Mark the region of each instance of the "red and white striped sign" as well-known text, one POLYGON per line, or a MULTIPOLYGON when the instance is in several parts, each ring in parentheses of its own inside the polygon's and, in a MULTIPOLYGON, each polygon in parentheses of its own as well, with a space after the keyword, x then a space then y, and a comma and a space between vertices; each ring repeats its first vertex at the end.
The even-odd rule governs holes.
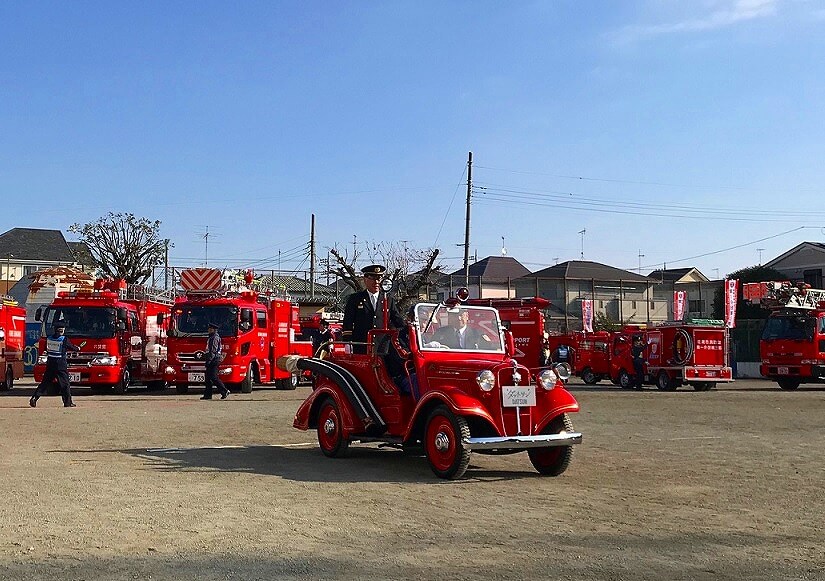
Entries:
POLYGON ((735 328, 735 323, 738 294, 738 279, 725 279, 724 283, 725 303, 725 316, 724 320, 726 328, 735 328))
POLYGON ((222 282, 222 273, 219 269, 203 268, 195 268, 181 271, 180 278, 180 284, 183 289, 188 291, 193 290, 217 290, 221 288, 222 282))
POLYGON ((684 317, 686 302, 686 291, 674 291, 674 300, 673 307, 674 317, 673 317, 675 321, 682 321, 684 317))
POLYGON ((593 306, 593 301, 590 299, 584 299, 581 301, 582 311, 582 317, 583 331, 588 332, 593 332, 593 319, 594 315, 593 306))

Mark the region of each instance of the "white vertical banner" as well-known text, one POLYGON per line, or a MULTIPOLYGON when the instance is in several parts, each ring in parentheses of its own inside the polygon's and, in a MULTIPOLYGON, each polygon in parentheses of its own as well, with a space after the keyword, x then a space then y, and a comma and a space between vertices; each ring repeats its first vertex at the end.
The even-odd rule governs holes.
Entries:
POLYGON ((590 299, 584 299, 581 301, 582 311, 582 318, 583 330, 586 332, 593 332, 593 319, 594 315, 593 310, 593 301, 590 299))
POLYGON ((725 305, 725 327, 730 328, 735 328, 735 323, 738 293, 738 279, 725 279, 724 283, 725 305))
POLYGON ((674 291, 673 298, 673 305, 674 321, 681 321, 684 319, 685 309, 687 297, 685 291, 674 291))

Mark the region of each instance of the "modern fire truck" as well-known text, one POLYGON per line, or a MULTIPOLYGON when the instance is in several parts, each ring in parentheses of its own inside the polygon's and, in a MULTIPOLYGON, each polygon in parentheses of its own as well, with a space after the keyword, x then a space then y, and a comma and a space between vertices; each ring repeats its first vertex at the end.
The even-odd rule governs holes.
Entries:
POLYGON ((2 366, 2 376, 0 376, 0 389, 7 390, 12 388, 15 380, 23 376, 24 369, 23 354, 25 347, 25 326, 26 314, 25 309, 19 306, 16 300, 6 295, 0 295, 0 366, 2 366))
POLYGON ((760 304, 771 310, 763 330, 760 342, 761 375, 775 381, 782 390, 793 390, 803 383, 825 383, 825 290, 814 289, 803 283, 795 284, 786 281, 776 282, 746 283, 743 287, 743 299, 760 304))
POLYGON ((93 290, 61 291, 48 307, 37 309, 34 319, 41 322, 40 354, 34 369, 35 380, 42 380, 46 364, 45 341, 57 322, 66 325, 66 334, 81 351, 68 353, 68 371, 71 384, 91 387, 95 391, 113 390, 117 393, 125 393, 133 383, 141 383, 152 389, 162 389, 165 385, 163 374, 166 357, 166 336, 164 320, 170 311, 171 299, 161 291, 157 291, 138 285, 129 285, 122 279, 97 279, 93 290))
MULTIPOLYGON (((197 268, 181 271, 180 283, 185 293, 177 298, 173 308, 169 327, 168 358, 164 376, 169 383, 175 385, 178 393, 186 393, 190 386, 203 386, 205 381, 205 363, 204 352, 208 335, 207 324, 217 324, 224 356, 219 367, 219 377, 232 389, 247 393, 252 391, 253 384, 273 384, 282 389, 295 389, 298 384, 298 375, 277 368, 275 362, 278 357, 293 354, 312 357, 312 341, 296 341, 296 335, 300 333, 298 305, 264 291, 253 290, 247 286, 229 288, 223 283, 221 271, 217 269, 197 268)), ((248 273, 245 281, 249 286, 252 281, 252 274, 248 273)))
POLYGON ((697 391, 711 390, 717 383, 734 381, 728 357, 728 333, 722 321, 698 320, 693 321, 662 322, 651 328, 635 330, 629 327, 613 335, 610 359, 611 379, 623 388, 630 388, 634 372, 631 350, 633 336, 640 336, 645 346, 645 381, 655 385, 659 390, 672 391, 687 383, 697 391))

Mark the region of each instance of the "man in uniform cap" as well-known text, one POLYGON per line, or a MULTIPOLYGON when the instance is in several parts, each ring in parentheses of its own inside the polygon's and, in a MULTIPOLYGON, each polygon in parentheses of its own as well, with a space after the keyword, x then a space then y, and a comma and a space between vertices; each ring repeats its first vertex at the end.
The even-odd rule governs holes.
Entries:
POLYGON ((46 345, 47 362, 43 378, 29 402, 30 407, 36 407, 37 401, 46 391, 49 385, 56 380, 60 387, 64 407, 77 407, 72 401, 67 362, 67 351, 80 351, 79 347, 75 346, 64 334, 65 330, 65 323, 59 322, 54 324, 53 333, 47 338, 46 345))
POLYGON ((366 344, 368 331, 383 325, 383 303, 386 296, 388 302, 389 326, 401 329, 406 323, 397 308, 393 298, 385 294, 381 288, 380 283, 386 271, 385 266, 374 264, 362 268, 364 290, 354 293, 348 298, 344 311, 344 316, 342 326, 342 340, 354 342, 353 353, 367 353, 366 344))
POLYGON ((218 325, 211 322, 208 325, 208 338, 204 356, 206 365, 205 376, 205 388, 204 393, 201 399, 206 400, 212 399, 213 385, 218 388, 221 393, 221 399, 225 399, 229 395, 229 391, 219 377, 218 372, 219 365, 223 358, 221 340, 220 336, 217 331, 218 325))

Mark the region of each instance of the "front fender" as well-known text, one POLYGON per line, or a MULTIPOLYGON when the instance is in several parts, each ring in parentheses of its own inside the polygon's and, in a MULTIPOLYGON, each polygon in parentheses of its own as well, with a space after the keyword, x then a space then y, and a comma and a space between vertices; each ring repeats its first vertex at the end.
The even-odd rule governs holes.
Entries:
POLYGON ((496 425, 493 418, 479 399, 459 389, 441 389, 429 391, 418 401, 414 412, 407 426, 406 433, 406 438, 410 438, 415 432, 418 426, 422 427, 426 417, 433 408, 440 404, 446 405, 454 414, 462 416, 475 416, 483 419, 492 425, 496 425))
MULTIPOLYGON (((354 413, 346 398, 334 388, 328 385, 317 387, 307 398, 301 405, 296 412, 293 423, 293 427, 305 431, 317 427, 317 415, 323 401, 328 397, 334 400, 340 411, 343 425, 342 430, 345 437, 350 433, 355 432, 356 421, 354 413)), ((362 426, 359 421, 357 425, 362 426)))
POLYGON ((541 433, 550 422, 561 414, 578 412, 580 408, 579 404, 571 393, 565 389, 560 389, 556 388, 550 392, 552 400, 549 404, 549 409, 540 419, 536 424, 537 428, 536 433, 541 433))

